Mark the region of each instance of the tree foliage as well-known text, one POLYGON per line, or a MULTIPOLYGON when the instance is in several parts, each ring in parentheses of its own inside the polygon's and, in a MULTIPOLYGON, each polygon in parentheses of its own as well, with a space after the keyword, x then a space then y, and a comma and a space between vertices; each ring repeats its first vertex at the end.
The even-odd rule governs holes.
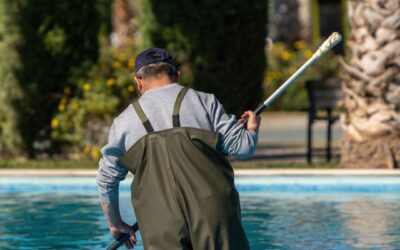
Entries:
POLYGON ((231 1, 211 0, 189 1, 179 0, 172 2, 164 0, 159 1, 151 0, 143 0, 141 24, 144 47, 156 46, 165 48, 170 51, 178 63, 182 74, 182 82, 199 90, 215 93, 228 111, 238 114, 247 109, 255 108, 263 98, 262 84, 266 62, 264 50, 266 33, 267 15, 267 1, 258 0, 242 1, 237 0, 231 1))
POLYGON ((0 51, 2 55, 6 55, 0 63, 0 86, 9 88, 0 99, 1 104, 8 107, 0 111, 1 144, 4 149, 14 151, 18 148, 28 152, 30 157, 34 157, 34 142, 50 140, 50 121, 56 110, 64 88, 68 83, 68 79, 73 69, 79 67, 83 69, 98 59, 98 36, 100 27, 99 0, 87 0, 83 1, 77 0, 62 1, 44 0, 15 0, 13 1, 1 1, 0 6, 1 15, 0 28, 0 51))

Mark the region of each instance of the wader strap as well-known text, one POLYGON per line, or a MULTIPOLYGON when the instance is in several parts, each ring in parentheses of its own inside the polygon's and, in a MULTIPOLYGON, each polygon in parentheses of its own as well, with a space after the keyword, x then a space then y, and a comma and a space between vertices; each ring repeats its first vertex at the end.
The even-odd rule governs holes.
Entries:
POLYGON ((180 108, 185 95, 187 93, 188 89, 188 88, 183 87, 178 94, 177 98, 174 105, 173 113, 172 117, 173 127, 180 127, 180 123, 179 114, 180 108))
POLYGON ((150 122, 140 105, 137 99, 133 102, 133 106, 135 110, 147 132, 148 133, 154 132, 154 130, 150 122))

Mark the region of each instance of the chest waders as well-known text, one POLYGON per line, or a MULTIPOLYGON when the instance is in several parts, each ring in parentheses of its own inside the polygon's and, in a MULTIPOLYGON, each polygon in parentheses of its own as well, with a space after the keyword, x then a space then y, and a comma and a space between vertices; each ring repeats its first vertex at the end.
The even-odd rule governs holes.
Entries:
POLYGON ((234 184, 233 170, 230 164, 218 150, 218 133, 201 129, 180 127, 179 112, 182 101, 188 89, 182 88, 175 102, 172 118, 173 122, 173 128, 161 131, 154 132, 152 125, 136 99, 133 105, 136 112, 148 133, 135 143, 120 159, 120 163, 135 175, 131 187, 132 202, 146 250, 244 250, 249 249, 248 241, 241 223, 241 216, 239 196, 234 184))

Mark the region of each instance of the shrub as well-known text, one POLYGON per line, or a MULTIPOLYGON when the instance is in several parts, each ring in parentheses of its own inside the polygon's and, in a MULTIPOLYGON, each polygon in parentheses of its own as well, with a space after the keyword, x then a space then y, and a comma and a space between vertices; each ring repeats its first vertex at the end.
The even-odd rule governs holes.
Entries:
POLYGON ((133 78, 134 63, 137 53, 137 42, 134 40, 128 40, 126 46, 118 48, 113 47, 104 39, 102 39, 99 62, 89 70, 88 76, 83 78, 79 77, 72 82, 71 86, 64 87, 64 93, 58 105, 58 114, 54 116, 51 121, 52 133, 53 137, 61 142, 64 146, 64 153, 70 152, 75 153, 69 157, 81 158, 82 157, 98 159, 100 156, 100 147, 107 143, 108 130, 114 116, 129 104, 135 95, 135 90, 133 78), (75 91, 72 91, 72 86, 78 86, 75 91))

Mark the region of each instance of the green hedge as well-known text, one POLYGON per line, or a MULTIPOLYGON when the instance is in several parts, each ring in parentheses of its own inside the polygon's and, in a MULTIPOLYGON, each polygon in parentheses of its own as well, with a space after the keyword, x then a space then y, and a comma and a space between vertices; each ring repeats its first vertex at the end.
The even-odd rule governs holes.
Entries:
POLYGON ((259 104, 263 97, 262 84, 266 62, 264 50, 267 24, 267 1, 261 0, 251 0, 247 1, 209 0, 190 1, 178 0, 173 2, 164 0, 142 0, 141 30, 144 39, 143 44, 145 48, 152 46, 163 47, 170 51, 176 59, 182 73, 182 82, 199 90, 214 93, 224 105, 227 111, 238 114, 248 109, 253 109, 259 104))
POLYGON ((34 141, 51 141, 50 128, 50 122, 56 110, 64 88, 68 83, 69 77, 74 68, 85 68, 98 59, 98 38, 100 27, 100 2, 104 5, 104 1, 96 0, 71 0, 65 1, 43 0, 15 0, 0 2, 1 19, 0 24, 0 51, 2 55, 6 54, 7 59, 3 59, 0 64, 0 87, 7 86, 7 95, 0 98, 1 107, 4 103, 7 108, 0 111, 0 122, 1 144, 3 151, 26 151, 31 158, 35 156, 34 141))

